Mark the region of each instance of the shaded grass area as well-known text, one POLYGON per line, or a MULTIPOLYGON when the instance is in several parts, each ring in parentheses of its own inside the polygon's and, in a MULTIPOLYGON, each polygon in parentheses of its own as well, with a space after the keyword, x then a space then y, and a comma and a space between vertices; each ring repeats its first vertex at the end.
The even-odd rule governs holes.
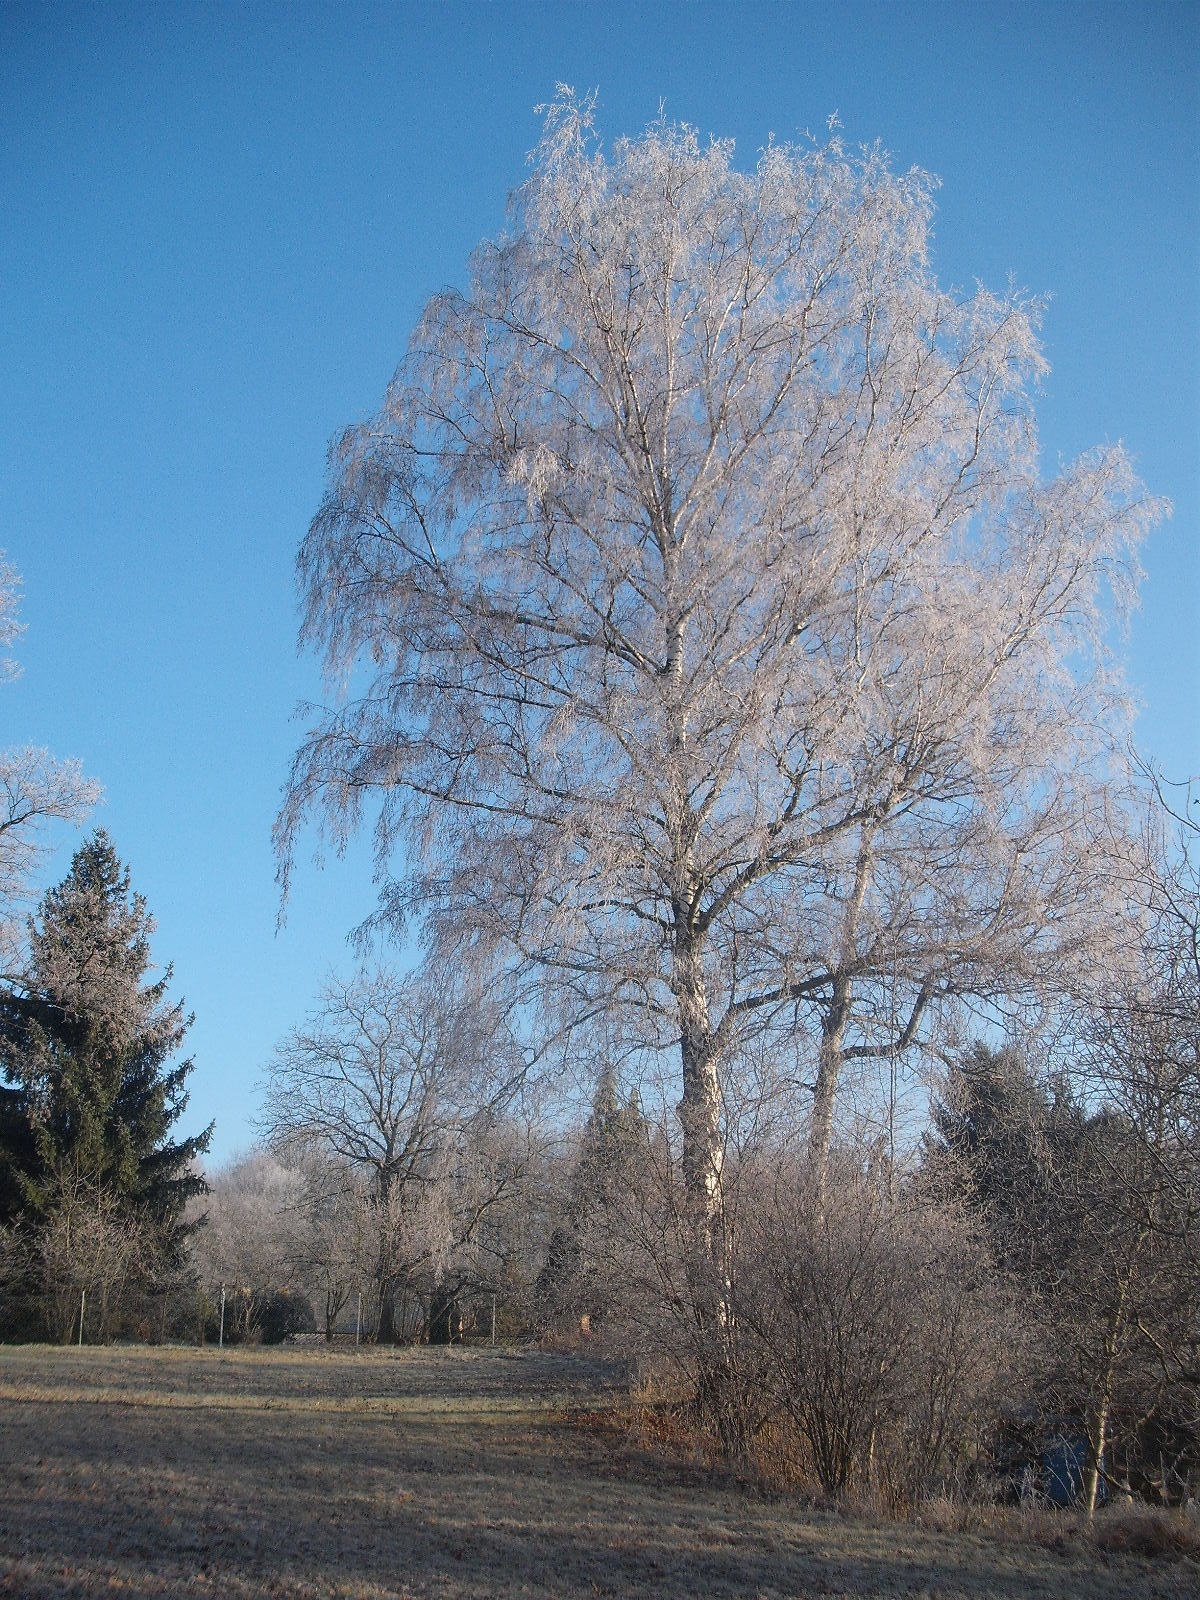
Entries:
POLYGON ((1027 1596, 1178 1598, 1196 1593, 1200 1569, 1188 1562, 1159 1565, 1077 1550, 1058 1555, 1038 1547, 804 1511, 788 1500, 761 1497, 621 1437, 620 1429, 570 1427, 567 1411, 597 1413, 616 1392, 616 1371, 569 1355, 432 1350, 352 1353, 126 1349, 64 1350, 26 1347, 0 1350, 0 1593, 17 1596, 184 1595, 335 1597, 351 1600, 525 1596, 906 1596, 1014 1600, 1027 1596))

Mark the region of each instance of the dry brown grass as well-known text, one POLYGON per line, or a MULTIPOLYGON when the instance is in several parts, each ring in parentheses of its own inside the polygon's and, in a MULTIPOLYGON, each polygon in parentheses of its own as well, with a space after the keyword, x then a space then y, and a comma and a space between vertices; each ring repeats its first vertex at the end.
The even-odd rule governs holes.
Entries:
POLYGON ((1178 1511, 1150 1507, 1122 1506, 1105 1511, 1097 1518, 1093 1538, 1098 1548, 1107 1552, 1157 1558, 1185 1556, 1200 1560, 1200 1518, 1194 1510, 1178 1511))
POLYGON ((996 1538, 1041 1545, 1059 1554, 1069 1550, 1092 1549, 1104 1555, 1132 1555, 1148 1559, 1191 1558, 1194 1590, 1200 1594, 1200 1517, 1194 1509, 1167 1509, 1135 1504, 1120 1504, 1100 1509, 1090 1524, 1082 1511, 1060 1511, 1045 1505, 1025 1507, 938 1499, 923 1506, 916 1517, 921 1526, 944 1533, 978 1532, 996 1538))
POLYGON ((1200 1568, 1186 1559, 1154 1564, 1080 1545, 1060 1553, 983 1534, 869 1522, 751 1492, 662 1440, 609 1425, 613 1370, 578 1356, 434 1350, 362 1353, 21 1348, 0 1350, 0 1593, 40 1600, 103 1595, 218 1595, 240 1600, 285 1596, 364 1600, 597 1595, 681 1597, 924 1596, 928 1600, 1023 1600, 1027 1596, 1180 1600, 1196 1593, 1200 1568))

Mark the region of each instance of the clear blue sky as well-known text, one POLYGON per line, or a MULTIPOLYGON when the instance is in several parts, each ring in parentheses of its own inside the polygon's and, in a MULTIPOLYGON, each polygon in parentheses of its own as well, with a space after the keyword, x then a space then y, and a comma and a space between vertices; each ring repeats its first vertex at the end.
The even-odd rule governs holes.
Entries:
MULTIPOLYGON (((320 691, 315 664, 296 659, 293 554, 320 496, 328 437, 375 407, 426 296, 461 275, 471 246, 498 227, 556 81, 598 88, 605 135, 638 132, 658 110, 735 141, 747 164, 767 137, 821 129, 835 110, 850 141, 883 141, 897 159, 941 174, 936 264, 943 283, 1018 283, 1054 295, 1043 333, 1052 369, 1039 412, 1048 461, 1122 437, 1151 487, 1175 501, 1175 517, 1144 553, 1148 579, 1128 643, 1129 681, 1143 703, 1139 739, 1174 775, 1200 771, 1200 484, 1200 8, 1192 4, 621 4, 33 5, 0 0, 0 541, 25 576, 23 678, 0 695, 0 743, 35 741, 82 760, 107 788, 102 821, 160 922, 155 951, 196 1013, 190 1131, 216 1117, 218 1158, 247 1143, 254 1084, 275 1040, 306 1010, 323 970, 348 962, 345 935, 372 905, 368 855, 300 871, 287 926, 278 936, 269 832, 296 729, 293 704, 320 691)), ((63 875, 74 840, 62 834, 46 880, 63 875)))

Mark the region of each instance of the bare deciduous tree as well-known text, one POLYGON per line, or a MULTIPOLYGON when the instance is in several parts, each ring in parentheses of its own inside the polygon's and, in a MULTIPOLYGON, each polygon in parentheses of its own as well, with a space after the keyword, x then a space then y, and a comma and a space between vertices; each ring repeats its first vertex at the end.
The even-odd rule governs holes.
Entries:
POLYGON ((300 828, 314 816, 341 845, 374 799, 385 920, 422 912, 437 942, 465 939, 558 977, 561 996, 586 1011, 616 995, 638 1011, 648 1045, 678 1051, 683 1160, 698 1252, 719 1233, 722 1064, 747 1028, 781 1020, 812 1035, 813 1148, 826 1154, 843 1063, 908 1047, 938 997, 1023 992, 1105 930, 1087 864, 1099 824, 1094 788, 1106 724, 1121 717, 1105 635, 1107 604, 1130 599, 1138 539, 1157 514, 1119 448, 1096 450, 1048 481, 1041 476, 1031 390, 1045 368, 1035 333, 1040 306, 1015 294, 958 296, 938 289, 929 264, 933 179, 894 172, 880 151, 769 144, 751 172, 735 169, 731 147, 662 121, 605 155, 594 137, 590 105, 564 91, 551 107, 507 233, 476 251, 467 288, 431 300, 377 417, 344 432, 331 451, 329 488, 299 555, 306 639, 350 698, 318 714, 294 762, 277 833, 284 886, 300 828))
POLYGON ((501 1020, 483 1000, 403 979, 378 966, 360 971, 351 981, 328 980, 317 1012, 278 1046, 267 1079, 263 1126, 274 1149, 285 1153, 324 1152, 362 1172, 369 1182, 375 1245, 373 1274, 379 1340, 393 1339, 395 1294, 417 1266, 442 1262, 465 1241, 509 1179, 503 1172, 491 1174, 466 1136, 470 1129, 485 1127, 519 1081, 519 1064, 501 1020))
POLYGON ((209 1176, 207 1196, 193 1208, 207 1217, 204 1225, 195 1231, 192 1250, 205 1289, 212 1298, 224 1288, 228 1303, 227 1329, 243 1339, 250 1339, 255 1329, 255 1316, 271 1292, 290 1287, 295 1278, 295 1263, 299 1250, 299 1203, 302 1191, 302 1176, 262 1149, 255 1149, 209 1176))
POLYGON ((1149 1144, 1169 1157, 1177 1179, 1184 1168, 1200 1174, 1200 793, 1200 781, 1170 786, 1145 763, 1139 763, 1146 804, 1137 851, 1122 889, 1132 947, 1120 969, 1086 975, 1092 980, 1078 986, 1070 1033, 1076 1049, 1072 1065, 1083 1085, 1120 1109, 1143 1132, 1149 1144))
POLYGON ((298 1200, 298 1228, 293 1247, 295 1264, 302 1281, 310 1287, 320 1308, 326 1342, 332 1340, 338 1318, 353 1294, 369 1283, 373 1270, 371 1243, 374 1232, 370 1192, 362 1172, 348 1162, 322 1150, 307 1148, 298 1162, 302 1185, 298 1200))
MULTIPOLYGON (((1089 1513, 1095 1509, 1105 1445, 1116 1401, 1126 1398, 1125 1412, 1141 1423, 1169 1389, 1192 1417, 1192 1440, 1200 1440, 1200 1085, 1200 827, 1193 784, 1172 787, 1142 761, 1147 803, 1140 850, 1126 893, 1134 950, 1122 968, 1096 976, 1078 993, 1070 1017, 1070 1067, 1081 1094, 1102 1098, 1110 1114, 1092 1124, 1085 1213, 1075 1232, 1077 1256, 1094 1274, 1082 1293, 1072 1284, 1072 1302, 1091 1311, 1092 1336, 1083 1346, 1092 1392, 1088 1415, 1090 1455, 1086 1492, 1089 1513)), ((1169 1498, 1164 1463, 1160 1493, 1169 1498)))
MULTIPOLYGON (((19 973, 24 911, 30 899, 34 872, 41 855, 39 830, 48 821, 79 822, 100 797, 100 785, 85 777, 78 761, 59 761, 42 748, 26 746, 0 751, 0 970, 11 982, 19 973)), ((22 630, 17 618, 18 575, 0 552, 0 650, 11 645, 22 630)), ((0 682, 15 675, 18 669, 10 657, 0 659, 0 682)))
POLYGON ((83 1310, 82 1292, 93 1301, 95 1337, 103 1342, 110 1334, 109 1316, 128 1280, 150 1265, 154 1252, 153 1231, 121 1208, 114 1197, 100 1186, 77 1178, 62 1182, 59 1200, 39 1234, 36 1248, 42 1278, 48 1324, 53 1337, 65 1341, 83 1310))

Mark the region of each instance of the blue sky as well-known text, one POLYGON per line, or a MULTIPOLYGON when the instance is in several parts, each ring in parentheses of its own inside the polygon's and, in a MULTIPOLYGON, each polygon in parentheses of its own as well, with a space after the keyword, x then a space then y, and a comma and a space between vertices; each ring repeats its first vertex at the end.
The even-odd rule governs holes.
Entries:
MULTIPOLYGON (((747 164, 767 137, 821 129, 836 111, 849 141, 881 141, 897 160, 941 175, 935 261, 943 284, 1017 283, 1053 295, 1043 334, 1051 367, 1039 411, 1047 463, 1121 437, 1152 489, 1173 499, 1176 514, 1145 551, 1147 579, 1127 645, 1129 681, 1143 704, 1139 740, 1175 777, 1200 771, 1200 13, 1194 4, 991 5, 623 4, 33 5, 0 1, 0 542, 25 577, 23 677, 0 697, 0 743, 32 741, 83 759, 108 796, 99 814, 160 923, 155 949, 196 1014, 189 1132, 215 1117, 217 1158, 249 1142, 254 1086, 274 1043, 306 1010, 325 969, 349 962, 344 936, 372 906, 368 853, 299 872, 287 924, 279 935, 269 832, 297 730, 294 703, 320 691, 315 663, 296 658, 293 555, 321 493, 327 440, 376 406, 426 297, 461 276, 472 245, 498 228, 556 81, 598 89, 604 134, 637 133, 659 109, 736 143, 747 164)), ((62 833, 45 881, 61 877, 75 841, 62 833)))

